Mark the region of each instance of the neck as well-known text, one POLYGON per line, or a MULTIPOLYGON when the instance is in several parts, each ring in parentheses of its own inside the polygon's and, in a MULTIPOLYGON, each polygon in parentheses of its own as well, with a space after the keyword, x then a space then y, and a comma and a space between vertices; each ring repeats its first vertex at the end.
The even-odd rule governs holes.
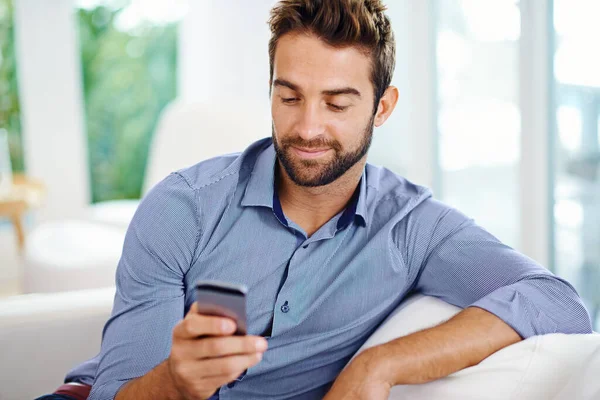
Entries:
POLYGON ((352 197, 360 181, 366 160, 366 156, 343 175, 335 181, 327 185, 316 187, 305 187, 295 184, 282 166, 278 162, 278 177, 277 188, 279 197, 284 214, 305 230, 309 237, 333 217, 344 209, 352 197))

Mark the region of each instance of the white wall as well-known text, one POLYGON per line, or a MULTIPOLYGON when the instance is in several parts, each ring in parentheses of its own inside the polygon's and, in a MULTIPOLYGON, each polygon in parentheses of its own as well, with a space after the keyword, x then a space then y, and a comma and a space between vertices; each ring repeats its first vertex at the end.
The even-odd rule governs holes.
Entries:
MULTIPOLYGON (((237 107, 241 107, 248 101, 259 104, 265 111, 269 113, 268 82, 268 46, 269 32, 267 24, 270 8, 274 4, 273 0, 197 1, 190 1, 188 12, 181 23, 179 39, 179 97, 190 101, 224 101, 237 107)), ((271 132, 266 132, 264 136, 269 136, 271 132)))
POLYGON ((27 174, 40 179, 47 185, 48 193, 45 206, 36 214, 43 220, 77 216, 90 201, 86 139, 83 118, 80 57, 72 0, 41 1, 37 0, 19 0, 14 2, 15 10, 15 35, 18 71, 22 129, 27 174))
POLYGON ((388 6, 387 13, 391 20, 396 40, 396 66, 392 84, 399 89, 400 96, 395 111, 386 123, 376 131, 369 161, 387 167, 414 182, 434 189, 436 185, 435 181, 436 161, 436 119, 435 68, 435 51, 432 2, 428 1, 398 0, 386 2, 388 6))

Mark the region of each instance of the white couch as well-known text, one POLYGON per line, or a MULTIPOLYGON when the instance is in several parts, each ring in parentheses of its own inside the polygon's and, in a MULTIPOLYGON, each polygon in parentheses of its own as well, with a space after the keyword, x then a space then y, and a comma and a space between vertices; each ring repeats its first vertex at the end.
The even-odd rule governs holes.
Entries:
MULTIPOLYGON (((99 351, 102 329, 111 311, 115 288, 107 288, 58 293, 30 294, 0 300, 0 400, 14 400, 31 399, 54 390, 61 384, 65 374, 71 367, 95 355, 99 351)), ((466 369, 443 379, 423 385, 395 386, 389 399, 434 400, 508 400, 585 400, 600 399, 600 334, 588 335, 551 335, 534 337, 496 353, 475 367, 466 369)), ((445 321, 461 310, 434 298, 417 295, 408 299, 398 307, 364 345, 363 349, 445 321)))

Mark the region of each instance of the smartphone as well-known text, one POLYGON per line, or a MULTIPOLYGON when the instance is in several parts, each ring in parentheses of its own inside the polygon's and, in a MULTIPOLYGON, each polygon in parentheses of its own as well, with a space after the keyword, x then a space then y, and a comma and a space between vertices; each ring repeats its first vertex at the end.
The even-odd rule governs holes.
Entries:
POLYGON ((246 312, 246 298, 247 290, 247 286, 218 281, 203 281, 196 281, 196 300, 200 314, 227 317, 233 319, 237 325, 235 335, 247 335, 246 312))

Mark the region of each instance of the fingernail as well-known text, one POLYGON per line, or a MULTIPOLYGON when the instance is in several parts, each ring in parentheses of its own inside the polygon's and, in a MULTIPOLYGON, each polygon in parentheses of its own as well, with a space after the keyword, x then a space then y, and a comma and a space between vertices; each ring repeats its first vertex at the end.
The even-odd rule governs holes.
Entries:
POLYGON ((233 322, 226 320, 222 322, 222 329, 227 332, 231 331, 235 329, 235 326, 233 322))
POLYGON ((267 344, 266 340, 262 339, 258 339, 255 343, 256 350, 261 351, 262 351, 266 350, 267 346, 267 344))

